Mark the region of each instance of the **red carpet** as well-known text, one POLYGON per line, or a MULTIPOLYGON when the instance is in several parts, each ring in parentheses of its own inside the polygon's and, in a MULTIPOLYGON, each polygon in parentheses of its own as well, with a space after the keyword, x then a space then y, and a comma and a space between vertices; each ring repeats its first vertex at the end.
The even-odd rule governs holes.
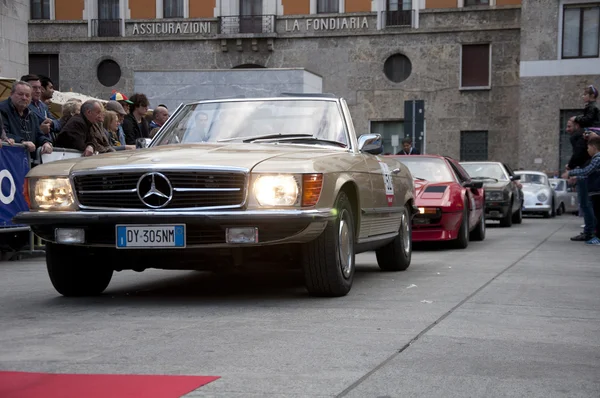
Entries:
POLYGON ((125 398, 173 398, 180 397, 219 378, 210 376, 185 376, 151 375, 65 374, 32 373, 22 372, 8 372, 0 371, 0 397, 5 398, 125 398))

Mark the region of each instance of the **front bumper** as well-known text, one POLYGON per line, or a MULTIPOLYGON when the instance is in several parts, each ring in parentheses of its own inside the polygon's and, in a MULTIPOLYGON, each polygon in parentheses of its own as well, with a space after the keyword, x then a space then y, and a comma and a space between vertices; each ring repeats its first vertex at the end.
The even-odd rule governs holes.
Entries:
POLYGON ((486 218, 492 220, 496 220, 504 218, 509 214, 510 210, 510 203, 503 201, 487 201, 486 199, 485 206, 485 214, 486 218))
POLYGON ((413 242, 453 240, 457 238, 462 219, 463 211, 458 212, 442 212, 437 216, 427 216, 418 214, 414 217, 412 235, 413 242))
POLYGON ((523 213, 546 213, 552 210, 552 206, 550 201, 541 202, 537 200, 537 195, 529 194, 525 194, 524 196, 523 213))
POLYGON ((13 218, 13 222, 31 226, 32 231, 45 240, 55 243, 55 228, 82 228, 85 232, 85 243, 80 245, 94 247, 116 247, 116 225, 131 224, 186 224, 186 248, 242 247, 294 243, 304 243, 315 239, 323 232, 328 222, 335 219, 335 212, 331 209, 314 209, 312 210, 260 210, 165 212, 154 211, 142 212, 110 212, 88 211, 56 212, 22 212, 13 218), (258 243, 246 244, 226 244, 226 228, 253 227, 258 228, 258 243))

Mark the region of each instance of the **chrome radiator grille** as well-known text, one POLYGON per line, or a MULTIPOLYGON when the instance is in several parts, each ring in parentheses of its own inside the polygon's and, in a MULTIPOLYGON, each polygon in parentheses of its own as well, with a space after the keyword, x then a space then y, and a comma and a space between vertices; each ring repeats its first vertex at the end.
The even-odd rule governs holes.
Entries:
POLYGON ((96 209, 133 209, 137 210, 152 209, 228 208, 240 207, 244 204, 246 192, 246 174, 241 172, 200 171, 196 172, 188 171, 158 171, 154 172, 129 172, 105 174, 92 174, 78 175, 73 178, 74 186, 79 203, 83 208, 96 209))

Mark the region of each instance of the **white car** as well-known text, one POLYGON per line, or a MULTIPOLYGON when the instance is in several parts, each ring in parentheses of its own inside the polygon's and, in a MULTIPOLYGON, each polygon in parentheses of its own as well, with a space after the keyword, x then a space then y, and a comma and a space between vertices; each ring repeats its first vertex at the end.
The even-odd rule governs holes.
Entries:
POLYGON ((542 172, 534 171, 516 171, 515 174, 521 176, 520 182, 522 186, 522 190, 524 195, 523 210, 523 214, 540 214, 547 218, 556 216, 559 204, 556 193, 552 187, 546 174, 542 172))
POLYGON ((557 200, 557 216, 567 212, 576 214, 579 209, 579 204, 577 198, 577 193, 575 187, 569 185, 567 180, 559 178, 550 178, 549 181, 556 194, 557 200))

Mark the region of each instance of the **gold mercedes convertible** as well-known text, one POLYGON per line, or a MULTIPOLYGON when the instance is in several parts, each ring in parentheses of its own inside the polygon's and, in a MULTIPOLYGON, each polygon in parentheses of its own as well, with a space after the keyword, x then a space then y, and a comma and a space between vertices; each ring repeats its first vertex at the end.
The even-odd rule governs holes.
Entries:
POLYGON ((309 294, 320 296, 344 296, 350 291, 355 271, 355 253, 375 250, 379 268, 385 271, 404 271, 410 264, 412 251, 411 218, 415 214, 413 180, 407 168, 395 159, 382 156, 382 138, 374 133, 357 137, 347 105, 344 99, 323 95, 284 95, 273 98, 210 100, 181 105, 152 140, 141 149, 47 163, 32 169, 26 179, 25 192, 31 211, 17 214, 13 222, 27 225, 46 242, 46 263, 52 284, 59 293, 66 296, 98 295, 108 287, 114 271, 157 269, 220 271, 233 268, 265 265, 302 269, 309 294))

